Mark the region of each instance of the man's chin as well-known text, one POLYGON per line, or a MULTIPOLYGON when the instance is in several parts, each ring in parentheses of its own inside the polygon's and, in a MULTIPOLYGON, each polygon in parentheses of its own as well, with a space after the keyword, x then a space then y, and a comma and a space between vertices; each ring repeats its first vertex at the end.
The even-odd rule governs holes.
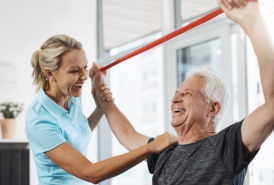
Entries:
POLYGON ((171 120, 173 121, 171 121, 171 126, 175 128, 178 127, 179 127, 184 124, 184 123, 176 121, 171 120))

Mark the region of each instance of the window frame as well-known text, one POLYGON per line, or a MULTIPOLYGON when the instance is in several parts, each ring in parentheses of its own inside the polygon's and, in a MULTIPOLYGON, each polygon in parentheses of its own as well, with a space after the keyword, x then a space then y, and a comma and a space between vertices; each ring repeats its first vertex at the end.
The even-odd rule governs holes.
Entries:
MULTIPOLYGON (((237 34, 237 40, 242 38, 242 33, 233 22, 223 17, 218 17, 212 21, 199 26, 199 27, 162 44, 163 48, 163 68, 164 112, 164 116, 165 130, 170 132, 176 134, 175 130, 169 125, 171 119, 170 102, 177 88, 176 51, 175 47, 176 43, 181 42, 182 38, 192 37, 195 38, 194 35, 204 34, 205 31, 216 29, 220 32, 215 33, 214 39, 218 35, 222 34, 222 38, 221 42, 225 42, 227 46, 222 43, 222 47, 226 47, 226 52, 225 56, 227 57, 226 61, 229 61, 227 67, 231 70, 231 61, 230 57, 231 53, 229 47, 231 47, 230 40, 230 36, 233 32, 237 34), (225 40, 224 34, 228 36, 225 40)), ((103 21, 102 0, 97 0, 97 35, 96 39, 97 43, 97 63, 104 66, 115 60, 124 56, 149 43, 150 41, 121 52, 115 55, 110 55, 110 50, 105 50, 104 48, 103 21)), ((178 28, 182 27, 183 23, 181 17, 181 10, 180 8, 181 0, 162 0, 162 30, 160 30, 164 36, 178 28)), ((243 118, 247 115, 247 87, 239 85, 246 82, 246 60, 245 51, 245 41, 242 40, 237 44, 240 49, 238 53, 238 61, 245 61, 242 63, 238 63, 238 77, 242 79, 238 85, 238 100, 240 100, 238 104, 240 112, 239 113, 240 117, 243 118)), ((110 154, 104 153, 103 140, 104 132, 108 126, 106 118, 103 118, 101 122, 98 126, 98 156, 99 160, 111 157, 110 154)), ((227 111, 229 116, 225 116, 229 121, 220 129, 222 129, 232 123, 232 97, 230 100, 230 106, 227 111)), ((100 183, 102 185, 111 185, 110 179, 100 183)), ((230 91, 232 87, 232 80, 225 79, 229 84, 230 91)), ((201 15, 186 21, 192 21, 208 13, 207 12, 201 15)), ((106 83, 108 83, 111 89, 109 75, 106 79, 106 83)), ((149 37, 150 35, 140 38, 140 40, 149 37)), ((106 131, 110 134, 110 130, 106 131)))

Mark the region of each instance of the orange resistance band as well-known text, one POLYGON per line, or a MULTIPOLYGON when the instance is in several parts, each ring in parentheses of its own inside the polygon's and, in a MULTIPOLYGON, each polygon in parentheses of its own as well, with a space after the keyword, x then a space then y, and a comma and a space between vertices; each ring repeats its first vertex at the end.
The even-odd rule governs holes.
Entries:
MULTIPOLYGON (((128 59, 133 57, 150 49, 179 35, 197 26, 206 22, 223 13, 223 9, 219 9, 193 22, 186 26, 176 30, 166 35, 161 38, 154 41, 153 42, 146 45, 119 59, 100 69, 104 74, 106 74, 106 70, 128 59)), ((259 2, 256 0, 248 0, 248 2, 259 2)))

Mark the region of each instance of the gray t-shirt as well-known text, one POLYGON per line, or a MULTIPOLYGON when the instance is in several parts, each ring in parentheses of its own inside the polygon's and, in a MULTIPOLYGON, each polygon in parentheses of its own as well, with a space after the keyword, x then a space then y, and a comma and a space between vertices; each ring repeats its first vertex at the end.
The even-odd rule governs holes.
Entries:
MULTIPOLYGON (((172 145, 159 154, 155 154, 148 157, 147 161, 149 172, 153 174, 152 181, 152 185, 202 185, 243 185, 248 165, 258 152, 258 150, 253 153, 244 161, 242 157, 241 127, 243 120, 230 126, 213 136, 208 137, 191 144, 181 145, 176 144, 172 145)), ((155 139, 151 138, 148 142, 152 142, 155 139)))

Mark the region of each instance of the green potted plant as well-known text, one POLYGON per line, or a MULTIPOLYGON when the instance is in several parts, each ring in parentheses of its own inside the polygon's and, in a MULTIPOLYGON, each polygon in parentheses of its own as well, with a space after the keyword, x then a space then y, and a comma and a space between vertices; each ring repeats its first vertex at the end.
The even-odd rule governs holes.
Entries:
POLYGON ((23 110, 23 104, 21 104, 10 102, 3 102, 5 103, 0 103, 0 112, 3 114, 4 120, 1 120, 1 127, 3 139, 13 139, 15 138, 16 124, 16 119, 15 119, 23 110))

